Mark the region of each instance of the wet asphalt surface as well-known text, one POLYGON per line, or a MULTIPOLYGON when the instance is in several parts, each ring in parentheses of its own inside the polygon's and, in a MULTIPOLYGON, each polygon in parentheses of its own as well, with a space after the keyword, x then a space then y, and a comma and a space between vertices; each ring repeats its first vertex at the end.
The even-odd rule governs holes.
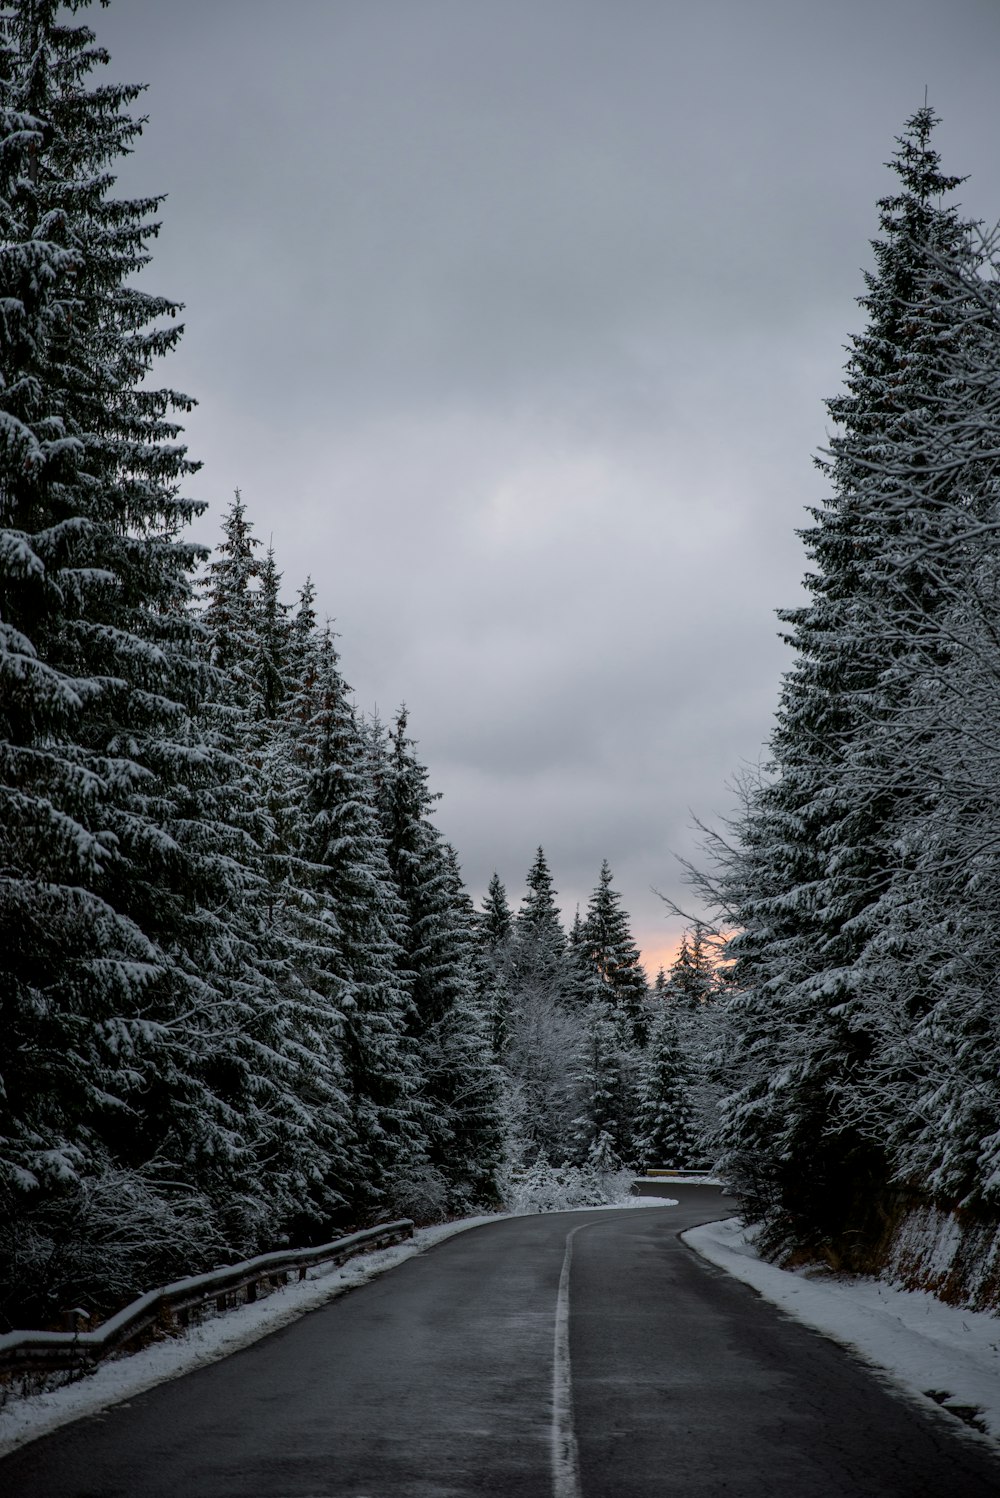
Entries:
POLYGON ((942 1411, 906 1399, 841 1348, 787 1318, 748 1288, 692 1254, 676 1237, 686 1226, 732 1214, 733 1203, 713 1187, 669 1187, 681 1202, 674 1208, 568 1213, 506 1220, 460 1234, 231 1357, 59 1430, 0 1461, 0 1493, 6 1498, 462 1498, 480 1493, 515 1498, 657 1498, 732 1495, 742 1498, 999 1498, 1000 1456, 942 1411), (557 1296, 568 1233, 575 1228, 568 1294, 572 1415, 579 1455, 577 1475, 553 1462, 553 1347, 557 1296))

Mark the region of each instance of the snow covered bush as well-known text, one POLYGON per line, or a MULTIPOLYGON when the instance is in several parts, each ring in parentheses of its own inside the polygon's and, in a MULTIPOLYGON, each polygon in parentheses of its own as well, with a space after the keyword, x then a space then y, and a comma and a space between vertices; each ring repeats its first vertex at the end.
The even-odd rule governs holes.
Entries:
POLYGON ((385 1183, 385 1217, 410 1217, 419 1225, 443 1221, 449 1214, 449 1185, 443 1174, 433 1166, 425 1163, 388 1179, 385 1183))
POLYGON ((108 1166, 101 1174, 66 1184, 62 1193, 32 1199, 21 1192, 0 1204, 0 1261, 6 1268, 0 1288, 0 1313, 6 1321, 12 1301, 21 1325, 62 1328, 60 1317, 69 1308, 83 1305, 99 1321, 145 1290, 212 1266, 225 1259, 225 1245, 214 1228, 209 1202, 195 1192, 179 1187, 167 1188, 138 1171, 108 1166))
POLYGON ((507 1211, 517 1214, 567 1210, 612 1204, 627 1199, 634 1177, 632 1172, 617 1167, 601 1169, 599 1164, 553 1166, 542 1160, 526 1169, 510 1172, 505 1183, 504 1205, 507 1211))

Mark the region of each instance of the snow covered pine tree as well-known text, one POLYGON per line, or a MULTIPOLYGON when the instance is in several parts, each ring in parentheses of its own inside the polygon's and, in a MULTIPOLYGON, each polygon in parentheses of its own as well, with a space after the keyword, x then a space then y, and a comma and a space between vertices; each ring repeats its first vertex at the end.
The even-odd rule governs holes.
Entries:
MULTIPOLYGON (((176 953, 203 943, 191 892, 217 886, 217 872, 182 832, 200 755, 188 729, 205 684, 195 625, 186 608, 195 550, 176 538, 198 508, 176 492, 191 470, 172 413, 190 407, 188 397, 145 384, 146 373, 179 337, 175 303, 135 290, 130 278, 146 261, 157 200, 116 201, 109 167, 140 130, 126 112, 138 89, 115 85, 88 87, 88 74, 104 58, 87 27, 62 24, 56 0, 16 0, 0 23, 0 215, 0 312, 4 378, 0 398, 0 989, 4 1035, 0 1178, 5 1315, 40 1315, 100 1265, 106 1280, 167 1271, 196 1239, 212 1252, 203 1199, 173 1184, 186 1177, 177 1111, 205 1090, 190 1057, 191 1036, 205 1022, 202 998, 176 953), (123 1218, 140 1212, 150 1225, 146 1244, 115 1237, 123 1218), (57 1284, 41 1270, 57 1240, 67 1267, 57 1284)), ((204 1133, 219 1111, 206 1106, 204 1133)))
POLYGON ((500 1108, 500 1081, 489 1042, 489 1021, 481 1003, 475 979, 473 908, 461 884, 456 855, 428 817, 436 796, 427 787, 427 771, 416 757, 414 742, 408 737, 405 708, 398 716, 387 754, 381 763, 378 800, 392 873, 404 909, 404 946, 400 965, 412 984, 411 1034, 416 1048, 420 1095, 419 1116, 426 1143, 424 1209, 430 1216, 495 1203, 498 1198, 497 1173, 502 1159, 503 1135, 500 1108))
POLYGON ((773 1247, 796 1244, 849 1264, 879 1230, 898 1169, 887 1116, 869 1104, 885 1077, 879 1037, 885 1023, 880 981, 869 962, 885 933, 886 901, 905 853, 898 838, 900 808, 914 805, 905 756, 888 750, 892 735, 908 710, 907 659, 940 610, 940 560, 927 551, 941 521, 931 506, 898 501, 883 460, 912 442, 913 425, 940 403, 946 382, 939 350, 960 334, 963 317, 935 269, 942 260, 969 266, 969 227, 946 200, 960 179, 943 175, 931 139, 936 116, 926 107, 909 119, 892 163, 902 190, 880 201, 881 235, 874 243, 876 270, 866 275, 868 328, 854 340, 846 369, 846 391, 828 404, 838 431, 825 467, 832 494, 803 538, 818 570, 806 580, 813 599, 802 608, 782 612, 797 659, 786 676, 774 734, 770 777, 747 787, 733 847, 715 842, 722 913, 739 930, 727 953, 735 960, 727 1020, 731 1093, 723 1104, 722 1141, 727 1172, 739 1180, 773 1247))
POLYGON ((240 812, 231 756, 204 704, 219 682, 191 603, 191 572, 203 552, 178 538, 200 507, 178 493, 194 466, 177 440, 188 397, 145 383, 148 372, 179 336, 175 303, 136 290, 131 279, 146 264, 157 199, 117 200, 111 166, 140 130, 127 111, 139 90, 119 85, 90 86, 89 73, 106 59, 87 26, 64 24, 56 0, 17 0, 0 22, 0 309, 4 381, 0 395, 0 998, 4 1035, 0 1116, 0 1300, 7 1319, 45 1319, 62 1305, 84 1301, 98 1310, 148 1283, 266 1242, 295 1214, 322 1215, 332 1203, 324 1181, 339 1097, 332 1049, 315 1045, 317 1012, 328 1038, 338 1019, 289 958, 266 944, 268 880, 252 830, 260 814, 240 812))

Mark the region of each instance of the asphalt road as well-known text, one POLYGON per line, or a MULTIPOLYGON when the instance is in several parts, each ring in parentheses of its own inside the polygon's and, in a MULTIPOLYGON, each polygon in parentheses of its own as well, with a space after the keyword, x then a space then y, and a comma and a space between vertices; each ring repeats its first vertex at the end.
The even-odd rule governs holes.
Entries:
POLYGON ((458 1235, 233 1356, 59 1431, 0 1461, 0 1492, 7 1498, 457 1498, 489 1493, 509 1498, 655 1498, 731 1495, 742 1498, 998 1498, 1000 1460, 942 1413, 899 1397, 839 1347, 795 1323, 678 1242, 680 1229, 732 1212, 715 1188, 679 1186, 675 1208, 570 1213, 507 1220, 458 1235))

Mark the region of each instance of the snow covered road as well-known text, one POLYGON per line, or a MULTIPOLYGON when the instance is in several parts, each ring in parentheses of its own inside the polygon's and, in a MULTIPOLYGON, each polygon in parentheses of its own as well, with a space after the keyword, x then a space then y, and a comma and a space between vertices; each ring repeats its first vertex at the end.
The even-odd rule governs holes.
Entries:
POLYGON ((510 1498, 638 1498, 727 1493, 742 1498, 994 1497, 1000 1490, 1000 1462, 935 1410, 924 1411, 894 1393, 839 1347, 794 1322, 678 1242, 679 1230, 731 1213, 732 1204, 712 1187, 674 1186, 679 1206, 637 1211, 587 1211, 505 1219, 459 1234, 234 1355, 29 1445, 0 1463, 0 1491, 24 1498, 401 1498, 456 1498, 488 1493, 510 1498))

